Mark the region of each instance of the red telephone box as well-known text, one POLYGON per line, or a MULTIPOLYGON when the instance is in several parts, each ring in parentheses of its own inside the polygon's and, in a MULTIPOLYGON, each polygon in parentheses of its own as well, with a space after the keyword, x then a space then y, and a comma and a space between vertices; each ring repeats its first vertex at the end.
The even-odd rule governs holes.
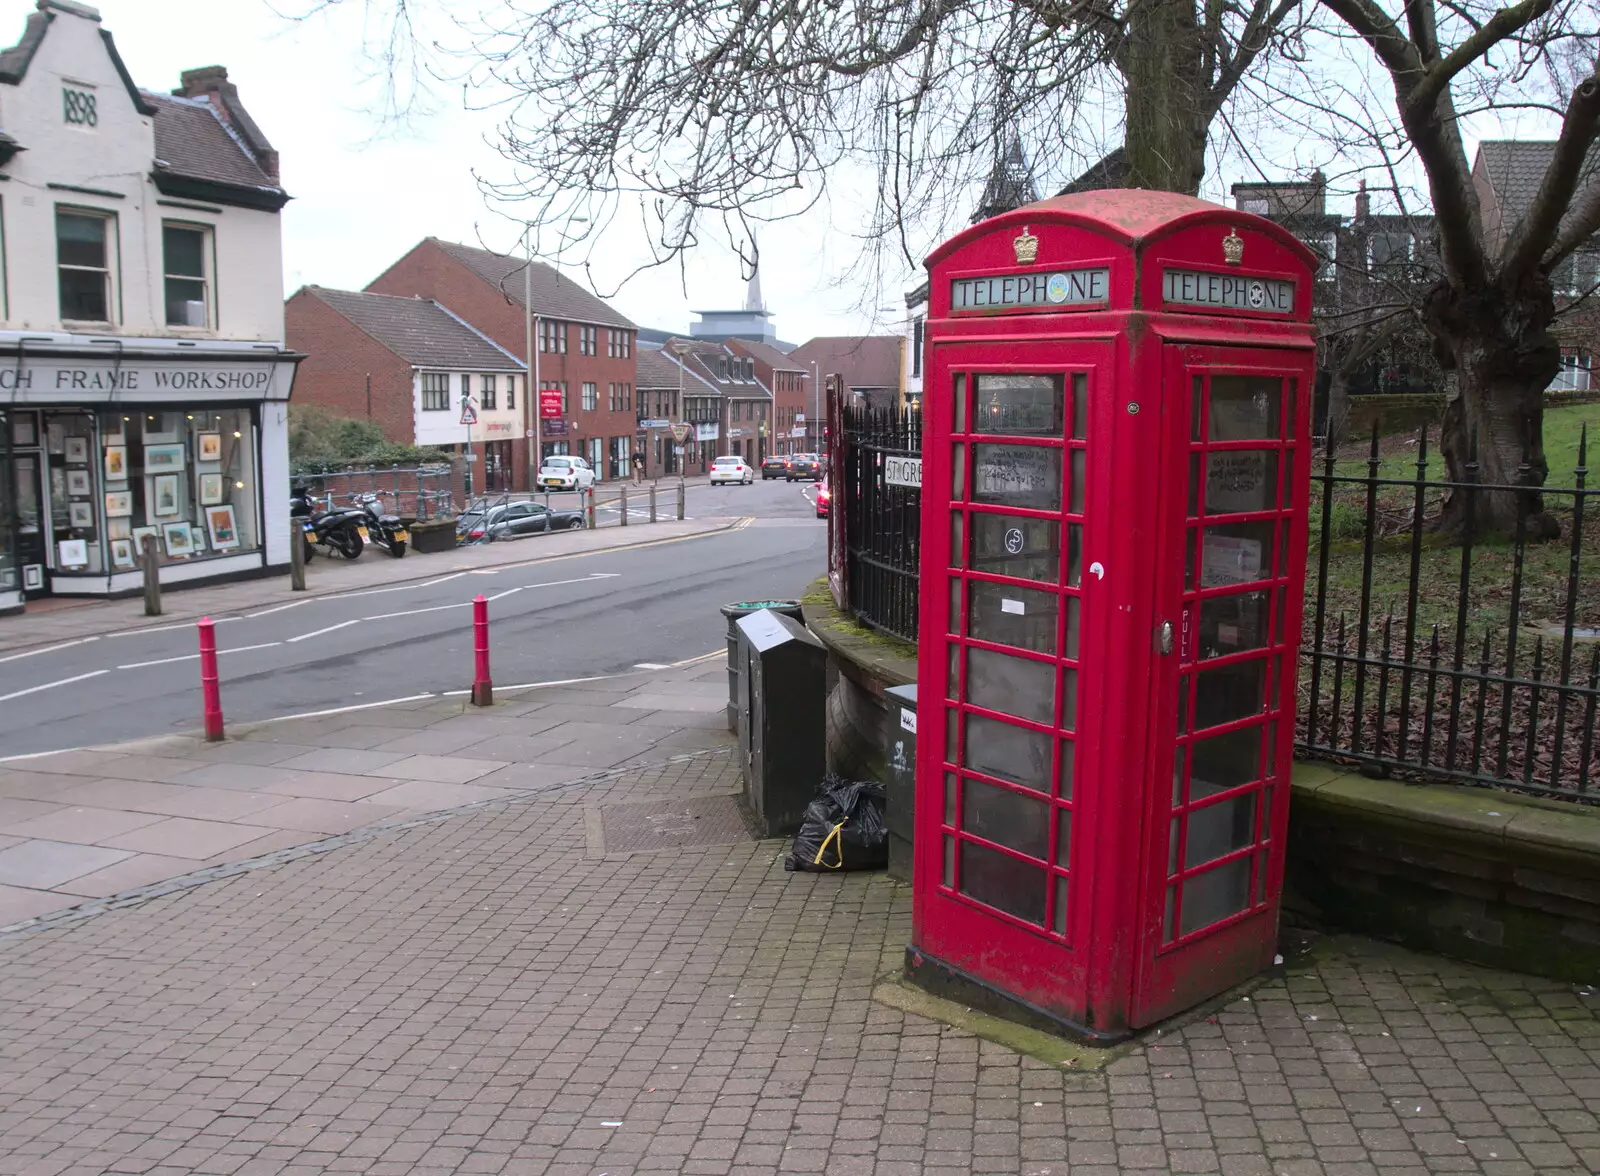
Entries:
POLYGON ((1124 190, 1056 197, 974 225, 930 256, 929 368, 925 386, 914 926, 907 966, 912 977, 985 989, 1092 1038, 1114 1038, 1172 1015, 1254 974, 1273 961, 1282 875, 1306 544, 1308 425, 1315 367, 1310 320, 1314 254, 1276 224, 1183 195, 1124 190))

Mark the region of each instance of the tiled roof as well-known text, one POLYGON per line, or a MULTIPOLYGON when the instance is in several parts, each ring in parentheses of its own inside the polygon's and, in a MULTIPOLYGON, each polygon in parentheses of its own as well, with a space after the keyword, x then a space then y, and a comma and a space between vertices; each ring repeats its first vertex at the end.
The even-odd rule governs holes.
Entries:
MULTIPOLYGON (((539 316, 569 321, 632 328, 634 324, 571 277, 535 261, 531 273, 532 308, 539 316)), ((433 238, 435 244, 446 253, 462 263, 519 305, 524 305, 525 284, 524 259, 433 238)))
POLYGON ((757 380, 739 380, 722 377, 721 361, 733 358, 722 343, 702 339, 696 340, 674 337, 663 350, 671 363, 676 358, 682 358, 686 373, 694 377, 715 393, 730 398, 768 398, 771 393, 757 380))
MULTIPOLYGON (((1486 177, 1496 194, 1502 211, 1503 230, 1508 233, 1529 212, 1554 152, 1556 141, 1487 140, 1480 143, 1473 171, 1486 177)), ((1600 145, 1590 149, 1578 190, 1600 178, 1600 145)))
POLYGON ((143 92, 142 96, 155 108, 154 125, 157 170, 171 175, 236 187, 276 192, 281 188, 264 170, 209 103, 201 100, 143 92))
POLYGON ((899 388, 902 340, 900 335, 875 336, 817 337, 798 347, 790 356, 791 363, 810 369, 811 362, 816 361, 818 378, 824 379, 831 374, 842 375, 846 388, 899 388))
POLYGON ((304 292, 322 301, 403 360, 418 367, 495 371, 522 370, 523 361, 506 352, 439 304, 429 300, 307 286, 304 292))
POLYGON ((680 368, 658 350, 642 348, 637 351, 637 369, 635 379, 636 387, 654 389, 678 388, 680 378, 680 368))
POLYGON ((756 340, 736 339, 730 341, 736 344, 737 348, 757 361, 778 370, 788 370, 797 371, 804 370, 804 366, 796 361, 789 355, 768 344, 756 340))

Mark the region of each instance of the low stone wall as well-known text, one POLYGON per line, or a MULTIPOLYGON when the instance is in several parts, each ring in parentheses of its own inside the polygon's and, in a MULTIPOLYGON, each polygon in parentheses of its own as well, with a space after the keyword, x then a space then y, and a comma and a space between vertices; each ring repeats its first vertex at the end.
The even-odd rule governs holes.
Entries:
POLYGON ((1321 765, 1297 764, 1291 802, 1285 906, 1294 915, 1486 965, 1587 983, 1600 979, 1600 809, 1485 790, 1370 779, 1321 765))

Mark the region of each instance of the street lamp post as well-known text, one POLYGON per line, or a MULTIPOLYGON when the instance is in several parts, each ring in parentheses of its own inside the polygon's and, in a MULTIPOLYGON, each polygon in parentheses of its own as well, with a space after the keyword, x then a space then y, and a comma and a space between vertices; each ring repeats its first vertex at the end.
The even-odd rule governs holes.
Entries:
MULTIPOLYGON (((524 241, 525 257, 524 284, 526 369, 529 387, 525 388, 524 414, 531 414, 533 447, 529 459, 529 488, 535 486, 538 468, 542 465, 542 417, 537 399, 540 384, 538 352, 534 349, 535 324, 539 318, 533 310, 531 295, 532 290, 531 275, 533 262, 531 248, 532 222, 525 222, 524 241)), ((588 224, 588 217, 568 217, 565 225, 588 224)), ((525 438, 529 430, 525 424, 525 438)))

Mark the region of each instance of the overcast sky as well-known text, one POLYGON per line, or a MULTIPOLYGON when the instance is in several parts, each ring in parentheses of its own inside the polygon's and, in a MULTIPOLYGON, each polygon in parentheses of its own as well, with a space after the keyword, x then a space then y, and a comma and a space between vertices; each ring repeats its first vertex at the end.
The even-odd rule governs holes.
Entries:
MULTIPOLYGON (((354 0, 301 24, 279 14, 305 12, 313 0, 99 0, 97 6, 138 86, 169 91, 184 69, 213 64, 226 65, 244 103, 281 154, 283 183, 293 198, 284 213, 284 292, 308 283, 358 290, 423 237, 431 235, 507 251, 517 248, 521 227, 484 202, 479 179, 507 181, 512 173, 494 149, 495 116, 467 110, 460 90, 443 91, 405 126, 386 125, 376 114, 382 96, 365 55, 364 0, 354 0)), ((873 199, 870 175, 851 187, 849 174, 829 173, 831 206, 760 231, 762 286, 780 337, 795 344, 821 334, 852 334, 893 330, 913 273, 892 277, 884 290, 864 289, 851 271, 862 213, 849 202, 873 199)), ((614 303, 638 325, 687 332, 693 310, 742 307, 746 291, 739 260, 726 248, 709 242, 695 249, 682 273, 675 267, 648 271, 622 284, 614 303)), ((1326 144, 1261 131, 1254 160, 1211 159, 1202 195, 1225 201, 1231 181, 1283 177, 1288 171, 1341 163, 1326 144)), ((608 296, 647 255, 643 236, 623 228, 607 231, 594 252, 590 284, 608 296)), ((32 0, 0 0, 0 43, 15 43, 32 0)), ((1348 211, 1358 173, 1338 165, 1332 175, 1331 211, 1348 211)), ((1551 133, 1547 126, 1512 127, 1481 118, 1477 133, 1551 133)))
MULTIPOLYGON (((261 0, 98 0, 97 7, 137 85, 157 92, 173 89, 183 69, 212 64, 225 65, 247 108, 281 155, 283 184, 293 198, 284 214, 284 284, 286 294, 306 283, 358 290, 422 238, 430 235, 509 251, 517 247, 521 229, 487 207, 474 174, 504 179, 508 170, 487 140, 495 131, 492 115, 465 112, 459 93, 441 96, 433 112, 413 119, 407 128, 383 127, 374 112, 381 98, 361 57, 360 4, 302 25, 285 19, 261 0)), ((762 234, 762 286, 781 338, 798 344, 814 336, 889 330, 898 291, 868 292, 841 282, 855 247, 847 237, 830 249, 825 218, 778 227, 762 234)), ((655 270, 630 280, 613 300, 638 325, 687 332, 693 310, 743 306, 746 290, 738 259, 728 251, 709 244, 698 249, 682 275, 675 269, 655 270)), ((600 249, 594 285, 615 284, 644 256, 638 243, 616 232, 614 247, 600 249)), ((16 43, 32 1, 0 2, 0 44, 16 43)), ((278 0, 279 11, 303 11, 304 0, 278 0)))

